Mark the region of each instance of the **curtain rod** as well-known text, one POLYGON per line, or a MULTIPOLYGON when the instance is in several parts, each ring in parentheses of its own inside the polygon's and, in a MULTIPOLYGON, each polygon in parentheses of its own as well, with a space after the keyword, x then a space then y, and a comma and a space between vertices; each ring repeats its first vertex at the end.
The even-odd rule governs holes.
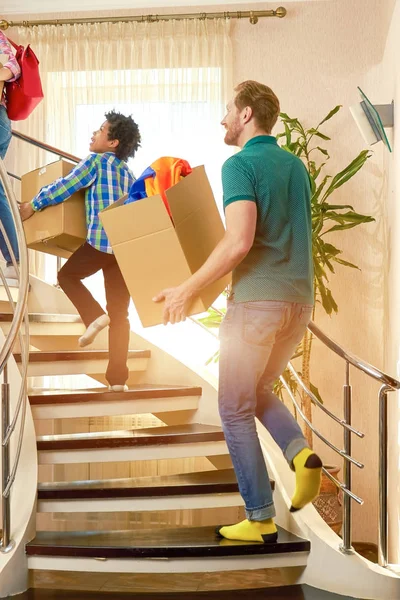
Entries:
POLYGON ((161 21, 192 19, 201 20, 210 19, 227 18, 236 19, 249 18, 250 23, 254 25, 258 23, 259 18, 272 17, 284 18, 288 12, 285 7, 280 7, 275 10, 253 11, 246 11, 203 13, 174 14, 158 15, 151 15, 112 17, 87 18, 25 21, 14 21, 0 20, 0 30, 6 30, 10 27, 29 27, 45 25, 63 25, 84 24, 107 23, 130 22, 144 22, 151 23, 161 21))

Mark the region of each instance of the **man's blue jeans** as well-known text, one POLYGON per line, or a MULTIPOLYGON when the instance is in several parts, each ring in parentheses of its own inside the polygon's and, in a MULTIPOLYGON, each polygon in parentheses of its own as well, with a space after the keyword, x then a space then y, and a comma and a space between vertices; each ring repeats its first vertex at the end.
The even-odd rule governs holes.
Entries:
POLYGON ((275 512, 270 482, 256 429, 255 416, 263 424, 281 449, 290 466, 294 458, 307 444, 300 427, 290 412, 272 391, 273 385, 282 373, 295 351, 304 334, 312 313, 312 305, 275 301, 259 301, 242 303, 228 302, 228 309, 220 328, 219 401, 219 409, 226 441, 232 460, 241 494, 244 499, 247 519, 259 521, 275 517, 275 512))
MULTIPOLYGON (((17 262, 19 262, 19 255, 17 237, 14 223, 9 205, 1 181, 0 182, 0 219, 6 232, 17 262)), ((0 157, 4 159, 11 140, 11 125, 4 106, 0 106, 0 157)), ((7 266, 11 266, 12 262, 10 254, 3 235, 0 230, 0 250, 2 254, 7 262, 7 266)))

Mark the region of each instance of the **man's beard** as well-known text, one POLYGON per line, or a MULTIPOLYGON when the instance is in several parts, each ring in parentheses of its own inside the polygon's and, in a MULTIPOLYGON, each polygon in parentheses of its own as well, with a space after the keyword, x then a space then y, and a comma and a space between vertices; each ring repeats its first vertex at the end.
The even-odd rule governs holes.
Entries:
POLYGON ((225 144, 230 145, 237 146, 241 131, 239 127, 237 122, 234 122, 226 132, 224 140, 225 144))

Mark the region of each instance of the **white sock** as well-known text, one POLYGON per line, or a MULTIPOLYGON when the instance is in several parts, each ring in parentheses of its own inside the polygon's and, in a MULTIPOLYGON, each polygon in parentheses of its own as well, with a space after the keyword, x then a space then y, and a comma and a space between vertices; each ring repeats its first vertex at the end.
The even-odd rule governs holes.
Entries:
POLYGON ((122 384, 118 385, 109 385, 108 390, 111 391, 116 392, 120 392, 129 391, 129 389, 127 385, 125 384, 122 384))
POLYGON ((84 347, 92 343, 100 331, 109 325, 110 321, 109 315, 103 314, 90 324, 87 328, 84 334, 79 338, 78 343, 80 347, 84 347))

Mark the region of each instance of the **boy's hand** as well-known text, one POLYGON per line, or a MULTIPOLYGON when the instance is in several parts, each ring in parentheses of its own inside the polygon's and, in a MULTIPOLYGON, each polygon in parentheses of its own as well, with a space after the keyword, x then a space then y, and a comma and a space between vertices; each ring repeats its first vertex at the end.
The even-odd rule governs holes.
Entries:
POLYGON ((22 221, 24 221, 30 218, 34 213, 35 212, 30 202, 26 202, 28 203, 23 203, 19 204, 19 208, 20 214, 22 221))
POLYGON ((183 285, 178 287, 165 289, 152 299, 155 302, 165 301, 164 308, 163 319, 164 325, 167 325, 169 321, 171 324, 178 323, 185 320, 190 305, 193 299, 193 293, 183 285))

